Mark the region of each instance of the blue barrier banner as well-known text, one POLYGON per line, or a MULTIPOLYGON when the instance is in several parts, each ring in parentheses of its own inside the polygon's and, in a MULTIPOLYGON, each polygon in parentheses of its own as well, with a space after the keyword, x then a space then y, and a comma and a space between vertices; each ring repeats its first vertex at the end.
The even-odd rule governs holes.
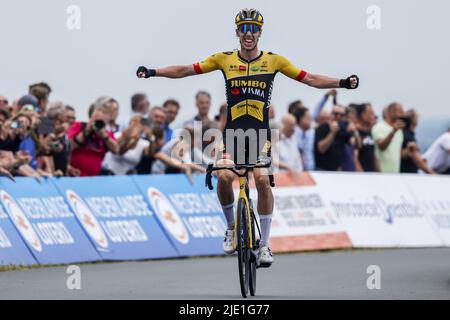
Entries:
POLYGON ((167 175, 133 176, 134 180, 139 187, 175 246, 182 256, 199 255, 216 255, 223 254, 222 242, 226 226, 221 207, 215 192, 204 187, 204 175, 195 175, 192 185, 185 175, 179 175, 165 174, 167 175))
POLYGON ((101 260, 99 256, 68 206, 59 192, 54 186, 50 179, 42 179, 38 182, 35 178, 16 178, 16 182, 2 179, 0 186, 0 201, 9 217, 33 255, 40 264, 55 264, 101 260))
POLYGON ((6 266, 7 265, 30 265, 37 264, 37 262, 31 254, 29 250, 26 246, 12 223, 2 205, 0 203, 0 265, 6 266))
POLYGON ((75 178, 64 178, 53 180, 64 196, 81 224, 91 239, 99 253, 104 259, 113 260, 142 259, 174 257, 179 255, 168 239, 142 195, 130 177, 124 176, 107 177, 75 178))

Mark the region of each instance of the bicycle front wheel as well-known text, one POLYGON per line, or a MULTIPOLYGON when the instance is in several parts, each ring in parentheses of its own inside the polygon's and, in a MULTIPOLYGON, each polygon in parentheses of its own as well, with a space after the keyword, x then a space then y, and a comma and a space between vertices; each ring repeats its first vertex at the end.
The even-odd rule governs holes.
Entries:
POLYGON ((249 290, 250 276, 250 252, 248 228, 248 208, 244 200, 245 199, 239 199, 237 210, 236 232, 237 242, 238 263, 239 271, 239 277, 242 297, 246 298, 249 290))
POLYGON ((253 245, 253 250, 249 250, 250 252, 250 258, 249 279, 249 288, 251 296, 255 296, 256 292, 256 283, 257 261, 257 251, 259 247, 259 243, 260 242, 256 241, 255 234, 255 216, 252 211, 251 218, 251 225, 253 245))

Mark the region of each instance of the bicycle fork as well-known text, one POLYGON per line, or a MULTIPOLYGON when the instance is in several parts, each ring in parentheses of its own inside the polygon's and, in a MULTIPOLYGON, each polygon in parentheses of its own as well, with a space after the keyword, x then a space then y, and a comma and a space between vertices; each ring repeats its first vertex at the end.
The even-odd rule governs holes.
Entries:
MULTIPOLYGON (((246 212, 247 218, 247 225, 245 226, 248 230, 249 240, 249 245, 252 252, 253 252, 253 233, 251 219, 252 219, 253 205, 248 196, 249 194, 249 190, 248 186, 247 177, 243 176, 244 177, 239 177, 239 193, 238 200, 243 199, 247 208, 246 212)), ((237 246, 237 233, 235 227, 233 243, 235 249, 237 246)), ((237 224, 238 216, 238 211, 239 209, 237 205, 236 207, 235 220, 237 224)))

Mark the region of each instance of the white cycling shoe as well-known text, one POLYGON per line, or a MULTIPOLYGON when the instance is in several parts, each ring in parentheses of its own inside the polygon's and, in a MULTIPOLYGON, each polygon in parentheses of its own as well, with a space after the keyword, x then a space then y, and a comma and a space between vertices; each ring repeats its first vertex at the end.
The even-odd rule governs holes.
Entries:
POLYGON ((259 265, 260 267, 267 268, 271 266, 274 260, 273 255, 270 248, 267 246, 261 246, 259 249, 258 259, 259 265))
POLYGON ((223 249, 226 254, 230 255, 234 253, 235 251, 234 244, 233 246, 234 231, 232 230, 226 230, 223 245, 223 249))

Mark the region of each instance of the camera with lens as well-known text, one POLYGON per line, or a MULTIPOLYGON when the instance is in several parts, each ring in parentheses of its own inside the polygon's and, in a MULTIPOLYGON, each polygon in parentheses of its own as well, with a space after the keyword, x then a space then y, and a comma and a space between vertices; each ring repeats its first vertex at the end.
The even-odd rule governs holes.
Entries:
POLYGON ((338 135, 343 137, 344 138, 349 138, 352 136, 353 132, 350 132, 348 131, 349 121, 345 120, 341 120, 338 122, 339 128, 338 135))
POLYGON ((347 129, 349 122, 346 120, 342 120, 338 122, 339 127, 339 131, 342 132, 346 132, 347 130, 347 129))
POLYGON ((50 149, 52 150, 59 149, 60 145, 60 144, 59 140, 55 138, 55 139, 52 140, 49 144, 50 149))
POLYGON ((151 127, 151 123, 150 119, 146 118, 143 118, 143 116, 140 120, 140 124, 145 127, 151 127))
POLYGON ((412 121, 411 117, 409 116, 404 116, 397 118, 405 123, 405 128, 410 128, 412 121))
POLYGON ((96 120, 94 124, 95 128, 95 130, 99 131, 100 130, 101 130, 106 127, 106 122, 102 120, 96 120))
POLYGON ((22 126, 21 125, 19 121, 12 121, 10 125, 11 128, 14 129, 18 129, 22 126))

